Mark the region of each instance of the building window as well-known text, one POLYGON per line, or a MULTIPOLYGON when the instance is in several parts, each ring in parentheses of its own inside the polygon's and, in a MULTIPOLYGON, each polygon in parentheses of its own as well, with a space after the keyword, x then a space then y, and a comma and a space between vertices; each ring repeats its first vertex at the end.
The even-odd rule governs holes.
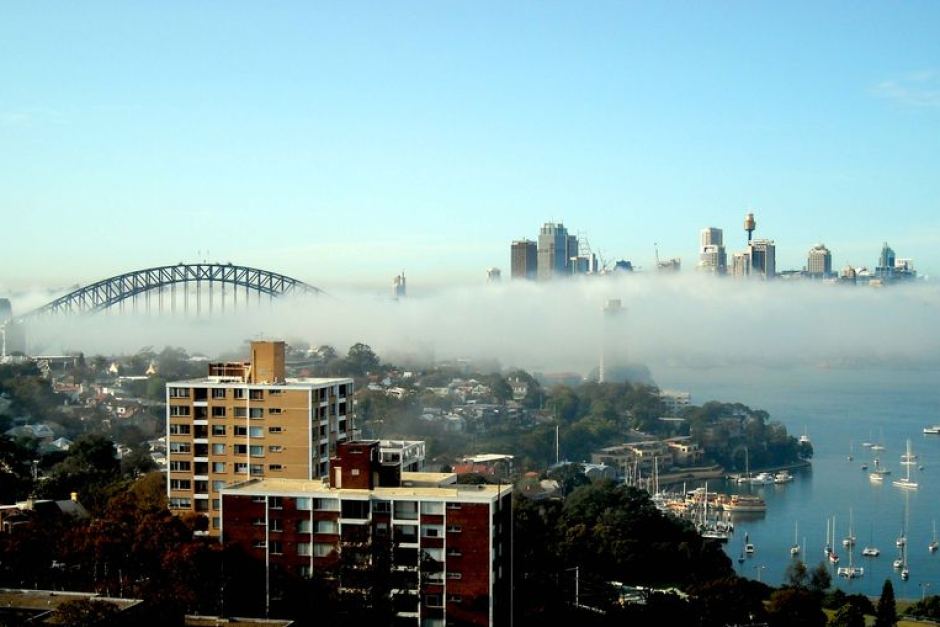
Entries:
POLYGON ((212 483, 212 491, 217 492, 223 488, 225 487, 226 482, 223 480, 213 480, 212 483))
POLYGON ((315 557, 325 557, 331 554, 334 550, 334 545, 327 543, 315 543, 313 549, 315 557))
POLYGON ((170 479, 170 490, 187 490, 191 489, 191 480, 175 479, 170 479))
POLYGON ((169 453, 191 453, 191 447, 190 443, 184 442, 172 442, 172 440, 169 444, 169 453))
POLYGON ((253 544, 253 548, 258 549, 262 549, 266 548, 266 544, 265 540, 255 540, 253 544))
POLYGON ((251 498, 251 502, 254 503, 264 503, 266 502, 266 498, 265 496, 257 495, 253 495, 251 498))
POLYGON ((264 391, 257 389, 253 389, 249 391, 249 400, 264 400, 264 391))
POLYGON ((258 419, 263 418, 264 414, 263 408, 250 408, 249 413, 249 417, 253 419, 258 419))
POLYGON ((341 515, 343 518, 358 519, 367 519, 369 516, 369 508, 370 502, 367 500, 362 501, 358 500, 343 500, 341 506, 341 515))
POLYGON ((243 426, 239 425, 235 427, 234 433, 235 437, 246 437, 248 434, 248 429, 243 426))
POLYGON ((297 533, 304 533, 309 534, 312 529, 312 522, 308 519, 298 521, 297 526, 297 533))
POLYGON ((273 496, 269 500, 269 507, 272 509, 283 509, 283 497, 273 496))
POLYGON ((215 511, 219 511, 221 507, 221 499, 217 498, 211 500, 212 508, 215 511))
POLYGON ((312 577, 312 569, 309 565, 305 565, 299 567, 298 571, 300 576, 304 578, 308 579, 312 577))
POLYGON ((191 471, 191 463, 187 461, 170 461, 169 468, 171 472, 180 471, 191 471))
POLYGON ((225 462, 212 462, 212 469, 214 473, 222 473, 226 472, 225 466, 225 462))
POLYGON ((462 578, 462 574, 460 572, 450 571, 447 574, 447 578, 450 579, 460 579, 462 578))
POLYGON ((269 415, 278 415, 282 413, 282 409, 280 408, 269 408, 268 411, 269 415))
POLYGON ((268 468, 270 472, 271 471, 275 472, 279 472, 283 470, 283 466, 280 464, 269 464, 268 468))
POLYGON ((247 472, 248 470, 248 465, 244 463, 236 463, 235 466, 235 473, 242 474, 247 472))
POLYGON ((192 509, 192 502, 189 498, 170 497, 169 500, 169 507, 172 509, 192 509))
POLYGON ((269 433, 281 433, 284 431, 283 427, 279 426, 272 426, 268 428, 269 433))
POLYGON ((316 498, 314 505, 315 509, 319 511, 340 511, 340 503, 338 498, 316 498))
POLYGON ((424 596, 424 603, 425 607, 435 607, 435 608, 443 606, 442 596, 438 594, 429 594, 424 596))
POLYGON ((284 451, 284 446, 280 445, 272 445, 268 447, 268 451, 272 453, 279 453, 284 451))
POLYGON ((295 499, 295 509, 303 511, 309 511, 311 508, 311 499, 308 497, 299 497, 295 499))
POLYGON ((272 540, 270 544, 270 553, 274 555, 281 555, 283 552, 283 548, 281 540, 272 540))
POLYGON ((264 526, 266 525, 266 521, 264 517, 256 517, 252 519, 252 525, 257 526, 264 526))
POLYGON ((264 457, 264 447, 260 445, 253 445, 249 447, 250 451, 250 455, 254 457, 264 457))
POLYGON ((463 530, 462 529, 460 525, 448 525, 447 528, 447 532, 450 533, 459 533, 463 530))
POLYGON ((282 520, 279 518, 274 518, 269 520, 269 528, 271 532, 280 532, 283 530, 282 525, 282 520))
POLYGON ((312 550, 312 544, 307 542, 298 542, 297 545, 297 556, 311 556, 312 550))
POLYGON ((415 501, 396 501, 394 504, 394 519, 415 520, 418 518, 418 503, 415 501))
POLYGON ((247 409, 244 407, 235 407, 234 410, 234 416, 237 417, 246 417, 247 415, 247 409))
POLYGON ((171 387, 169 389, 169 398, 189 398, 190 394, 189 388, 171 387))
POLYGON ((225 452, 225 444, 212 444, 212 453, 218 455, 223 455, 225 452))
POLYGON ((373 501, 373 509, 374 513, 379 514, 388 514, 391 510, 390 502, 382 500, 373 501))
POLYGON ((249 437, 256 438, 264 438, 264 431, 263 427, 251 426, 253 427, 249 427, 249 437))
POLYGON ((245 398, 245 390, 242 388, 237 388, 233 390, 233 397, 234 399, 238 399, 240 400, 245 398))
POLYGON ((221 527, 221 518, 219 517, 212 517, 212 528, 216 529, 220 529, 221 527))
POLYGON ((212 430, 211 432, 213 436, 226 436, 226 425, 221 425, 215 424, 217 425, 212 425, 212 430))
POLYGON ((171 405, 170 408, 170 416, 172 417, 189 416, 191 409, 189 406, 171 405))
POLYGON ((186 435, 190 434, 190 425, 170 424, 169 429, 169 435, 186 435))
POLYGON ((461 503, 449 502, 446 504, 446 508, 450 510, 457 510, 461 509, 461 503))
POLYGON ((443 503, 439 502, 421 502, 420 507, 422 514, 435 515, 444 515, 444 507, 443 503))
POLYGON ((283 392, 282 391, 281 389, 275 389, 277 388, 268 390, 269 397, 270 396, 274 396, 279 395, 283 392))
POLYGON ((226 408, 224 407, 213 406, 211 410, 212 417, 226 417, 226 408))
POLYGON ((336 521, 328 520, 317 520, 316 532, 324 534, 339 534, 339 526, 336 521))
POLYGON ((263 465, 259 464, 250 464, 250 474, 253 476, 263 476, 263 465))
POLYGON ((442 537, 443 533, 443 527, 439 525, 422 525, 421 529, 422 537, 433 538, 442 537))
POLYGON ((243 444, 235 444, 234 447, 234 453, 237 455, 243 455, 247 454, 248 446, 243 444))
POLYGON ((211 398, 216 399, 222 399, 226 398, 226 390, 223 388, 211 388, 211 398))

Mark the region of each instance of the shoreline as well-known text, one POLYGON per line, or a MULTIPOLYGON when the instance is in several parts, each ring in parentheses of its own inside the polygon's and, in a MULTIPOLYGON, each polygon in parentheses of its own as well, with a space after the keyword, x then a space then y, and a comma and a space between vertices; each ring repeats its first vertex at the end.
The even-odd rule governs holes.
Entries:
MULTIPOLYGON (((723 467, 717 464, 712 466, 690 468, 683 471, 659 475, 659 483, 664 486, 673 485, 688 481, 699 481, 740 476, 742 473, 730 473, 723 467)), ((793 463, 750 470, 752 474, 760 472, 775 472, 783 470, 798 470, 813 467, 810 460, 802 460, 793 463)))

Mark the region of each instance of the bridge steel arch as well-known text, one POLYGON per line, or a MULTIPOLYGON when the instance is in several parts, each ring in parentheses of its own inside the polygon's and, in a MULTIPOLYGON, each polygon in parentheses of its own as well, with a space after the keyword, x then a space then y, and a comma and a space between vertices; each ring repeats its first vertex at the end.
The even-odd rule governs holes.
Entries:
POLYGON ((288 295, 313 295, 324 294, 320 289, 288 276, 256 268, 227 264, 209 263, 181 264, 157 267, 133 271, 105 279, 77 289, 19 317, 18 320, 65 314, 96 313, 148 293, 178 286, 195 283, 198 289, 204 281, 210 288, 216 284, 234 286, 235 290, 243 287, 247 294, 267 295, 272 298, 288 295))

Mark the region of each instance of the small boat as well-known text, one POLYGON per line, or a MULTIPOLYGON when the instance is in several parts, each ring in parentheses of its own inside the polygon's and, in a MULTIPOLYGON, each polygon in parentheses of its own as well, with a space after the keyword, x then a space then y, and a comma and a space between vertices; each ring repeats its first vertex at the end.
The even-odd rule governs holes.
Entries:
POLYGON ((806 444, 811 446, 811 441, 807 433, 806 427, 804 424, 804 430, 803 434, 799 437, 798 442, 801 445, 806 444))
POLYGON ((847 536, 843 538, 842 543, 844 547, 849 548, 854 547, 856 543, 856 537, 854 534, 853 512, 850 507, 850 521, 849 532, 847 536))
POLYGON ((849 579, 858 578, 864 576, 864 568, 854 566, 853 561, 853 555, 851 549, 849 552, 849 565, 845 567, 839 567, 837 570, 837 575, 849 579))
POLYGON ((893 567, 895 570, 899 570, 903 568, 904 564, 903 560, 899 557, 900 558, 896 558, 893 562, 893 567))
POLYGON ((900 548, 904 547, 906 544, 906 539, 902 532, 902 534, 896 540, 896 545, 899 549, 900 548))
POLYGON ((929 435, 940 435, 940 425, 933 425, 924 428, 922 433, 929 435))
POLYGON ((755 550, 754 544, 750 543, 745 544, 745 549, 744 549, 746 554, 752 554, 756 551, 755 550))
POLYGON ((731 496, 730 500, 723 504, 724 509, 731 512, 765 512, 767 508, 766 503, 763 498, 755 495, 750 495, 736 494, 731 496))
POLYGON ((910 575, 909 569, 905 565, 900 572, 901 579, 905 581, 909 579, 909 573, 910 575))
POLYGON ((783 484, 794 481, 793 475, 789 471, 785 470, 782 470, 774 474, 773 479, 774 484, 783 484))
MULTIPOLYGON (((836 517, 832 516, 832 522, 831 531, 832 539, 828 546, 834 546, 836 534, 836 517)), ((838 555, 833 548, 833 549, 829 551, 828 558, 831 564, 837 564, 840 560, 838 555)))
POLYGON ((868 469, 868 465, 866 463, 862 463, 861 465, 861 469, 864 471, 868 469))
POLYGON ((935 553, 940 547, 940 543, 938 543, 936 528, 936 522, 934 519, 933 524, 933 534, 932 539, 928 546, 929 553, 935 553))
POLYGON ((774 476, 767 472, 763 472, 759 473, 750 480, 751 484, 760 485, 768 485, 774 483, 774 476))
POLYGON ((862 551, 862 555, 866 557, 878 557, 880 554, 879 548, 871 546, 865 546, 862 551))

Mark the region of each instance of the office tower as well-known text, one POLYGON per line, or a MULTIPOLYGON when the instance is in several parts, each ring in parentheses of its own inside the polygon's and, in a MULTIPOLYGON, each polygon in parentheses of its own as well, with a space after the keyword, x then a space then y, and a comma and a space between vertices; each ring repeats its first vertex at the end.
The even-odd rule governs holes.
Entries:
POLYGON ((700 240, 699 261, 698 268, 702 271, 719 274, 725 274, 727 267, 727 258, 725 248, 723 245, 723 230, 713 227, 709 227, 702 230, 700 234, 700 240))
POLYGON ((751 273, 751 259, 750 250, 734 253, 732 259, 732 276, 737 279, 741 279, 749 277, 751 273))
POLYGON ((513 241, 511 247, 511 278, 516 279, 535 280, 537 276, 538 255, 536 242, 525 239, 513 241))
POLYGON ((570 259, 579 257, 580 252, 579 249, 579 241, 577 236, 573 235, 568 235, 566 249, 566 265, 569 273, 573 273, 570 263, 570 259))
POLYGON ((876 277, 886 281, 893 279, 895 270, 896 260, 895 252, 885 241, 879 257, 878 264, 875 271, 876 277))
POLYGON ((501 272, 499 268, 493 267, 486 270, 487 283, 497 283, 501 281, 501 272))
POLYGON ((398 300, 406 297, 406 278, 403 270, 402 273, 393 278, 392 293, 394 299, 398 300))
POLYGON ((278 581, 290 580, 283 574, 309 578, 317 574, 325 575, 322 580, 342 591, 345 580, 357 581, 352 571, 359 565, 387 568, 389 573, 375 573, 382 582, 392 576, 393 585, 369 591, 349 584, 348 593, 389 594, 397 625, 510 625, 512 602, 512 485, 458 485, 455 473, 403 472, 399 465, 381 462, 378 441, 353 441, 339 444, 327 481, 311 481, 262 478, 223 489, 222 542, 237 544, 264 568, 264 582, 253 589, 267 601, 280 594, 278 581))
POLYGON ((207 516, 209 535, 218 535, 220 522, 220 490, 224 485, 257 477, 279 477, 311 480, 326 475, 337 443, 346 440, 351 432, 353 380, 349 378, 286 379, 283 342, 257 341, 251 343, 250 361, 209 363, 207 378, 168 382, 166 386, 167 410, 167 492, 170 509, 176 513, 195 512, 207 516))
POLYGON ((749 243, 750 261, 750 273, 765 280, 769 280, 774 279, 776 275, 775 268, 775 246, 773 240, 762 239, 754 240, 749 243))
POLYGON ((545 223, 541 229, 538 241, 538 280, 550 280, 567 274, 569 239, 568 233, 563 224, 559 223, 545 223))
POLYGON ((828 278, 832 273, 832 263, 831 252, 821 243, 813 247, 808 254, 806 275, 812 278, 828 278))

